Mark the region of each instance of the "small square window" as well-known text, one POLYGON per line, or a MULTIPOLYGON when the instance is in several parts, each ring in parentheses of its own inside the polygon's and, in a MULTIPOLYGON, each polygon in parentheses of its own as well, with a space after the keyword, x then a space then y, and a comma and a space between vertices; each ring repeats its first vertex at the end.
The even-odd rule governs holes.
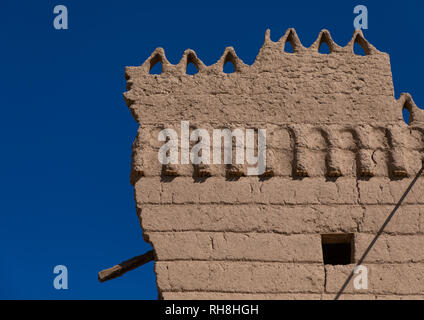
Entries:
POLYGON ((353 238, 354 240, 353 234, 322 234, 321 237, 324 264, 329 265, 345 265, 353 263, 353 249, 354 245, 353 238))

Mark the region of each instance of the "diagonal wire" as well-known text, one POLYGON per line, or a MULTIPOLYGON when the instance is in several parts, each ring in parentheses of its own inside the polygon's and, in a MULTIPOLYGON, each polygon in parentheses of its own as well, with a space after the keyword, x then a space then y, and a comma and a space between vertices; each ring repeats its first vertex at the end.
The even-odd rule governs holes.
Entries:
POLYGON ((374 245, 375 243, 382 233, 387 225, 390 221, 401 205, 403 201, 414 185, 423 172, 424 170, 424 161, 423 165, 404 193, 396 205, 379 230, 376 235, 367 248, 359 260, 339 291, 336 296, 334 300, 338 300, 347 286, 351 280, 354 274, 355 268, 360 265, 361 265, 364 260, 374 245))

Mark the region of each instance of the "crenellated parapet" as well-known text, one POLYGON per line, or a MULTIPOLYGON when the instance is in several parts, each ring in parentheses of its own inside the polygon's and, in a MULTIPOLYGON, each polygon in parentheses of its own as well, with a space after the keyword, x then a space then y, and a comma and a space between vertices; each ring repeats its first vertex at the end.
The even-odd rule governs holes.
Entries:
POLYGON ((394 95, 389 56, 385 53, 380 52, 367 42, 360 31, 356 31, 352 40, 343 48, 334 43, 328 31, 322 31, 317 40, 310 48, 303 47, 294 30, 290 28, 278 42, 272 42, 267 31, 264 43, 252 65, 248 66, 238 57, 233 48, 226 48, 220 59, 213 65, 206 67, 193 50, 186 50, 178 65, 173 65, 168 61, 162 48, 157 48, 140 67, 126 67, 127 91, 124 95, 127 103, 137 120, 142 120, 146 124, 160 121, 193 120, 225 124, 234 122, 299 123, 352 123, 375 122, 384 123, 402 121, 402 114, 397 105, 394 95), (360 43, 367 54, 363 56, 354 54, 352 45, 356 42, 360 43), (162 63, 162 74, 152 76, 148 71, 157 63, 162 63), (330 54, 322 54, 317 51, 322 42, 326 42, 331 50, 330 54), (187 63, 193 63, 199 72, 194 75, 186 75, 187 63), (228 62, 234 64, 234 72, 229 74, 223 72, 224 64, 228 62), (284 52, 285 41, 291 41, 294 53, 284 52), (155 112, 151 112, 154 105, 155 112))
POLYGON ((226 62, 230 62, 234 65, 235 73, 247 73, 257 71, 263 71, 264 67, 264 60, 273 56, 276 54, 282 56, 294 53, 297 57, 310 55, 319 54, 319 49, 323 43, 327 44, 330 50, 330 54, 350 56, 355 55, 354 50, 354 44, 357 43, 363 48, 365 56, 388 55, 379 51, 366 40, 361 30, 356 30, 353 35, 352 39, 343 47, 337 44, 332 38, 329 30, 322 30, 319 34, 315 42, 308 48, 303 46, 295 30, 291 27, 279 40, 275 42, 270 39, 270 29, 266 31, 264 42, 256 59, 252 66, 246 65, 237 55, 233 47, 227 47, 218 61, 214 65, 207 66, 201 61, 194 50, 189 49, 185 50, 181 59, 178 64, 174 65, 168 61, 164 49, 160 47, 155 50, 145 61, 140 67, 127 67, 126 72, 127 80, 147 74, 157 62, 162 64, 162 74, 184 75, 187 64, 193 63, 199 72, 199 74, 208 74, 219 73, 223 71, 223 67, 226 62), (289 41, 293 49, 292 53, 284 52, 284 46, 289 41))
POLYGON ((127 91, 124 95, 127 103, 140 126, 138 138, 144 142, 134 144, 134 164, 135 176, 142 174, 153 176, 161 174, 191 176, 242 176, 246 174, 246 166, 234 165, 228 167, 203 164, 197 167, 180 165, 162 167, 156 160, 158 149, 161 145, 157 138, 159 129, 174 127, 178 133, 180 121, 189 121, 193 127, 208 129, 211 133, 213 128, 267 128, 267 172, 273 176, 303 177, 320 176, 336 178, 340 176, 354 176, 361 178, 384 176, 399 178, 410 176, 419 170, 423 158, 424 142, 424 111, 417 107, 409 94, 402 94, 396 101, 394 94, 389 56, 379 51, 366 40, 361 31, 355 31, 351 40, 343 47, 335 43, 327 30, 320 31, 316 41, 308 48, 304 47, 294 29, 289 29, 277 42, 271 41, 269 29, 265 35, 265 39, 254 63, 250 66, 245 64, 231 47, 225 49, 223 54, 215 64, 206 66, 193 50, 186 50, 178 64, 174 65, 169 62, 162 48, 157 48, 140 67, 126 67, 127 91), (162 73, 157 75, 149 74, 150 69, 157 63, 162 63, 162 73), (405 124, 401 114, 405 107, 411 115, 410 125, 405 124), (193 64, 199 72, 194 75, 185 74, 188 63, 193 64), (356 42, 363 48, 365 56, 355 55, 353 48, 356 42), (229 74, 223 72, 224 65, 228 62, 234 64, 234 72, 229 74), (319 48, 325 41, 331 52, 327 54, 319 54, 319 48), (293 53, 284 52, 286 42, 291 42, 293 53))

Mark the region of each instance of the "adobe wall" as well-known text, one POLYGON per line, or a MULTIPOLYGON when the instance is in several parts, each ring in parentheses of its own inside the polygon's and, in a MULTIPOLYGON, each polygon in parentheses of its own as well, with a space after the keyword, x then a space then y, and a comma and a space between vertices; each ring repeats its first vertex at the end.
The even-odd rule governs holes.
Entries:
MULTIPOLYGON (((215 65, 205 66, 192 50, 186 50, 178 65, 171 65, 160 47, 140 67, 126 67, 127 91, 124 95, 131 112, 140 125, 133 147, 131 181, 134 185, 137 210, 146 241, 152 244, 156 256, 155 269, 160 297, 166 299, 298 299, 331 299, 339 291, 354 265, 324 265, 321 244, 321 234, 336 233, 354 233, 354 262, 359 259, 422 165, 424 157, 424 111, 418 109, 408 93, 395 100, 389 57, 368 43, 359 30, 355 32, 350 42, 344 47, 337 46, 327 31, 321 31, 315 43, 309 48, 303 47, 294 30, 290 28, 278 42, 272 42, 267 30, 264 43, 253 65, 247 66, 229 47, 215 65), (181 121, 189 121, 192 128, 267 128, 267 172, 261 176, 246 176, 246 165, 161 165, 158 160, 158 149, 164 144, 158 140, 158 132, 164 128, 174 128, 179 131, 181 121), (156 62, 162 62, 162 74, 150 75, 150 69, 156 62), (230 74, 223 73, 223 66, 228 60, 234 64, 235 72, 230 74), (355 55, 352 48, 355 42, 360 43, 367 55, 355 55), (192 76, 185 73, 188 62, 195 64, 199 72, 192 76), (402 119, 402 108, 408 108, 412 121, 408 126, 402 119), (331 54, 319 54, 318 49, 323 41, 330 47, 331 54), (291 42, 295 53, 283 52, 286 41, 291 42)), ((424 180, 421 176, 364 262, 369 270, 369 286, 367 290, 357 291, 349 284, 342 298, 388 299, 424 298, 424 180)))

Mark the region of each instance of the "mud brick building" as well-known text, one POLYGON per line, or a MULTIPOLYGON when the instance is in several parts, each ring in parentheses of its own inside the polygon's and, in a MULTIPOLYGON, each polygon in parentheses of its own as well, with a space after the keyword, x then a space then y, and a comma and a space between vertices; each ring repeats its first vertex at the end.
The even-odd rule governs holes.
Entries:
MULTIPOLYGON (((408 93, 395 99, 389 55, 379 51, 368 42, 360 31, 355 31, 350 42, 344 47, 337 45, 326 30, 321 31, 315 43, 307 49, 302 45, 294 29, 289 29, 278 42, 271 41, 269 30, 254 63, 250 66, 243 63, 232 48, 227 48, 218 62, 210 66, 204 65, 193 50, 186 50, 177 66, 169 63, 162 48, 158 48, 140 67, 126 67, 127 91, 124 99, 140 126, 133 145, 131 181, 135 188, 136 206, 145 240, 153 245, 159 297, 165 299, 333 299, 356 263, 422 166, 424 155, 424 112, 417 107, 408 93), (165 143, 158 140, 159 130, 172 127, 178 132, 182 121, 189 121, 192 128, 267 128, 267 169, 262 176, 247 176, 245 165, 161 165, 158 160, 158 149, 165 143), (162 64, 162 74, 154 75, 148 72, 157 63, 162 64), (187 76, 186 67, 193 62, 199 73, 187 76), (222 71, 226 62, 234 64, 234 72, 227 74, 222 71), (354 42, 362 45, 365 55, 355 55, 354 42), (403 122, 402 111, 405 107, 410 113, 410 124, 403 122), (319 48, 325 41, 331 53, 321 55, 319 48), (292 45, 293 53, 283 51, 288 40, 292 45)), ((424 298, 424 178, 420 177, 362 264, 368 268, 368 289, 356 290, 350 281, 341 298, 376 299, 424 298)))

